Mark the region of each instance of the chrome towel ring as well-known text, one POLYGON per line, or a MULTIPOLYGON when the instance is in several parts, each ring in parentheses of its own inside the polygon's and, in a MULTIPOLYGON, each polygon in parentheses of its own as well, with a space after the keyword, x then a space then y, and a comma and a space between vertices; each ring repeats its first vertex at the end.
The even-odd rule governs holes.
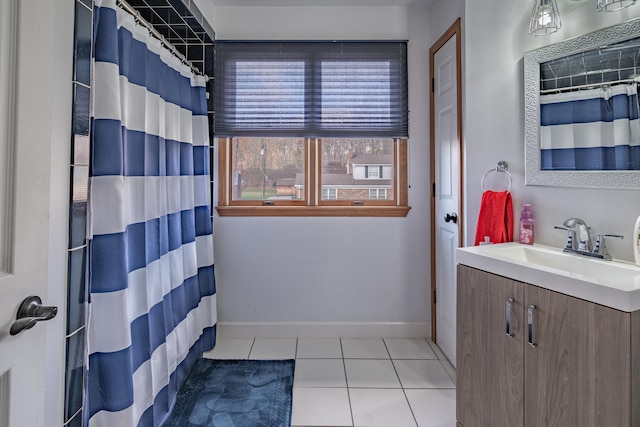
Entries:
POLYGON ((499 173, 506 173, 508 180, 508 187, 506 191, 510 191, 512 183, 512 179, 510 174, 508 171, 508 163, 505 161, 499 161, 497 167, 489 170, 483 175, 481 182, 481 187, 484 192, 488 189, 485 186, 485 180, 492 172, 499 173))

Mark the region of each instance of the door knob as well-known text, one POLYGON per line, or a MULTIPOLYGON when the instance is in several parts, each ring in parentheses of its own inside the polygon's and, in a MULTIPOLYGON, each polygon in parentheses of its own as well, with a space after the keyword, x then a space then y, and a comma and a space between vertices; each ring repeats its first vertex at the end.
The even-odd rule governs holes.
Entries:
POLYGON ((49 320, 53 318, 57 315, 58 308, 54 306, 43 306, 41 298, 37 296, 30 296, 22 302, 17 311, 16 320, 12 325, 10 329, 10 335, 16 335, 24 330, 32 328, 37 322, 49 320))
POLYGON ((458 217, 456 213, 452 213, 452 214, 447 213, 444 219, 446 223, 452 222, 455 224, 457 223, 458 217))

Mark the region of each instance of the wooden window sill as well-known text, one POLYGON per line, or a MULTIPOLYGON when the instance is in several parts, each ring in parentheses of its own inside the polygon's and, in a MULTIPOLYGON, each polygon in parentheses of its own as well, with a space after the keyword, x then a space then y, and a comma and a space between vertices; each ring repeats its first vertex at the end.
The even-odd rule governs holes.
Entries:
POLYGON ((216 209, 219 216, 253 216, 257 217, 276 216, 281 216, 320 217, 406 217, 411 208, 407 206, 304 206, 218 206, 216 209))

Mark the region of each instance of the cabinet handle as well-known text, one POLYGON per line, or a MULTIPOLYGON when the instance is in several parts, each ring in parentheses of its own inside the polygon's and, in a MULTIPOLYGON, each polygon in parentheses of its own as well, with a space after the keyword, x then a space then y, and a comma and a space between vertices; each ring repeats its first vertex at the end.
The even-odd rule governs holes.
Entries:
POLYGON ((530 305, 528 309, 528 343, 530 346, 535 348, 538 345, 534 342, 533 331, 534 311, 536 310, 536 306, 534 305, 530 305))
POLYGON ((511 338, 515 337, 514 336, 511 331, 511 319, 512 305, 514 301, 514 299, 513 298, 509 298, 506 302, 506 335, 511 338))

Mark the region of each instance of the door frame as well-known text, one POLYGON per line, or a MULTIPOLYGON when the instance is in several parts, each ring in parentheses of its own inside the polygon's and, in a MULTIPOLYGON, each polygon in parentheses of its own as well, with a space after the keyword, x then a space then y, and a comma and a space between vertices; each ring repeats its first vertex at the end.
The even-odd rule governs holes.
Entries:
POLYGON ((459 169, 458 220, 459 230, 458 235, 459 239, 458 246, 462 246, 464 231, 463 190, 463 148, 462 144, 463 138, 462 115, 462 75, 461 18, 458 18, 432 46, 429 51, 429 71, 431 78, 430 105, 430 175, 431 197, 431 219, 430 223, 431 245, 431 339, 437 343, 436 306, 436 223, 435 215, 436 211, 436 197, 435 188, 436 184, 435 171, 436 160, 435 155, 435 135, 434 104, 435 100, 434 67, 434 57, 441 47, 454 36, 456 36, 456 74, 457 96, 457 126, 460 148, 459 169))

